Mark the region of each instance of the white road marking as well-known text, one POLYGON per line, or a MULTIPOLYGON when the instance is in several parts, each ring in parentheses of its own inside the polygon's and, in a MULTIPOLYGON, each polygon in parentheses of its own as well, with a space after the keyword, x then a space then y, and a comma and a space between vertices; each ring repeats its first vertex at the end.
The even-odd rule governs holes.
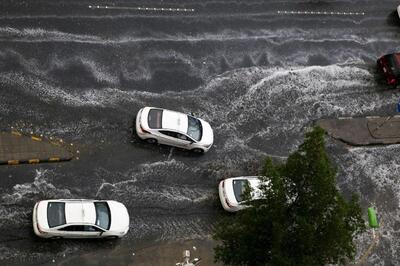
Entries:
POLYGON ((154 11, 173 12, 195 12, 195 9, 182 8, 178 8, 154 7, 141 7, 113 6, 105 6, 93 5, 89 5, 88 8, 93 9, 102 9, 121 10, 129 10, 148 11, 154 11))
POLYGON ((365 12, 341 12, 323 11, 285 11, 287 10, 280 11, 280 10, 276 12, 279 14, 289 14, 308 15, 332 15, 351 16, 364 16, 365 14, 365 12))

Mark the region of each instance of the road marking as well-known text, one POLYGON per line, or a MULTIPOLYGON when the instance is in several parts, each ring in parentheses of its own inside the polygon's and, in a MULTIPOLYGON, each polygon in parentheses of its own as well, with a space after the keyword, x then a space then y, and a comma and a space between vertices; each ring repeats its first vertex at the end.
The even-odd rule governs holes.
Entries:
POLYGON ((154 11, 173 12, 195 12, 195 9, 184 8, 180 8, 154 7, 137 7, 117 6, 108 6, 92 5, 87 6, 91 9, 101 9, 120 10, 128 10, 147 11, 154 11))
POLYGON ((282 11, 277 11, 278 14, 285 14, 289 15, 293 14, 302 15, 332 15, 351 16, 364 16, 365 14, 365 12, 341 12, 323 11, 290 11, 284 10, 282 11))

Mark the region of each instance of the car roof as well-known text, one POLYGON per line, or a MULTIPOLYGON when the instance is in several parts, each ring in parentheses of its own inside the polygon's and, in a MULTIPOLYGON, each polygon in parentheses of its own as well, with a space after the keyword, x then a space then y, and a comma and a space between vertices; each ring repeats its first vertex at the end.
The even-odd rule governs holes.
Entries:
POLYGON ((93 202, 94 201, 66 201, 65 206, 65 213, 66 223, 68 224, 72 223, 85 224, 95 224, 96 218, 96 213, 95 206, 93 202))
POLYGON ((238 180, 246 180, 249 182, 249 186, 252 188, 252 192, 251 192, 253 200, 254 199, 259 199, 262 195, 262 191, 260 190, 260 186, 262 182, 260 179, 260 176, 241 176, 239 177, 234 177, 226 179, 228 180, 233 180, 231 181, 238 180))
POLYGON ((185 114, 177 112, 164 109, 163 111, 162 122, 162 129, 169 129, 174 130, 180 132, 185 132, 186 134, 188 127, 188 116, 185 114))

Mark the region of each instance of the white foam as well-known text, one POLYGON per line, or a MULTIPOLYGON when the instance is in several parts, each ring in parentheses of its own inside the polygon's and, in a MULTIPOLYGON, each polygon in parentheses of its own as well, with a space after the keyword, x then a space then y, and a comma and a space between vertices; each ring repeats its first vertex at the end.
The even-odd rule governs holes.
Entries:
MULTIPOLYGON (((397 239, 398 231, 394 230, 395 223, 400 223, 400 181, 398 178, 400 175, 400 160, 397 155, 399 152, 399 145, 357 148, 349 149, 347 154, 336 156, 340 170, 341 181, 339 186, 350 190, 359 194, 364 208, 374 206, 377 210, 380 226, 377 230, 381 236, 380 243, 386 242, 386 245, 379 244, 375 249, 373 253, 368 259, 368 263, 375 265, 379 262, 389 257, 396 258, 400 256, 399 250, 400 245, 397 239)), ((358 258, 367 250, 367 244, 371 244, 371 236, 369 231, 356 238, 358 258)))
POLYGON ((394 36, 386 34, 384 31, 376 33, 373 37, 365 37, 361 34, 356 34, 356 30, 364 31, 364 28, 356 29, 352 33, 348 33, 348 28, 337 28, 329 29, 325 28, 322 32, 319 28, 315 29, 290 28, 285 30, 277 29, 273 30, 267 29, 245 30, 247 32, 231 30, 225 30, 215 33, 204 33, 193 35, 188 35, 184 33, 168 34, 161 32, 157 32, 147 37, 142 37, 140 32, 129 32, 129 34, 115 37, 102 37, 94 35, 82 34, 77 34, 54 30, 48 30, 41 28, 26 28, 20 29, 13 27, 0 27, 0 38, 7 41, 20 42, 65 42, 116 45, 129 43, 152 42, 162 41, 163 42, 190 42, 194 43, 208 41, 218 42, 251 40, 253 41, 264 40, 274 45, 281 45, 291 42, 310 43, 333 42, 341 42, 354 43, 360 45, 372 44, 377 42, 381 43, 383 42, 396 43, 397 39, 394 36))
POLYGON ((35 175, 33 183, 16 184, 13 188, 12 194, 4 194, 2 197, 2 202, 7 205, 20 204, 25 202, 34 203, 38 200, 45 198, 68 198, 72 197, 71 192, 67 189, 60 189, 56 188, 53 184, 47 181, 46 177, 52 173, 49 170, 37 169, 35 175))

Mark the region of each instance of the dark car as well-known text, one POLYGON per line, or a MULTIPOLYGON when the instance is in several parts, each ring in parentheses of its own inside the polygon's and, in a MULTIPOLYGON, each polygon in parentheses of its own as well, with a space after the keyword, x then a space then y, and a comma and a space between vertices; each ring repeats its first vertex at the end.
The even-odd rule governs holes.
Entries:
POLYGON ((388 54, 381 57, 377 60, 378 70, 381 71, 385 78, 388 85, 390 85, 397 86, 400 82, 400 53, 395 53, 391 54, 388 54))

